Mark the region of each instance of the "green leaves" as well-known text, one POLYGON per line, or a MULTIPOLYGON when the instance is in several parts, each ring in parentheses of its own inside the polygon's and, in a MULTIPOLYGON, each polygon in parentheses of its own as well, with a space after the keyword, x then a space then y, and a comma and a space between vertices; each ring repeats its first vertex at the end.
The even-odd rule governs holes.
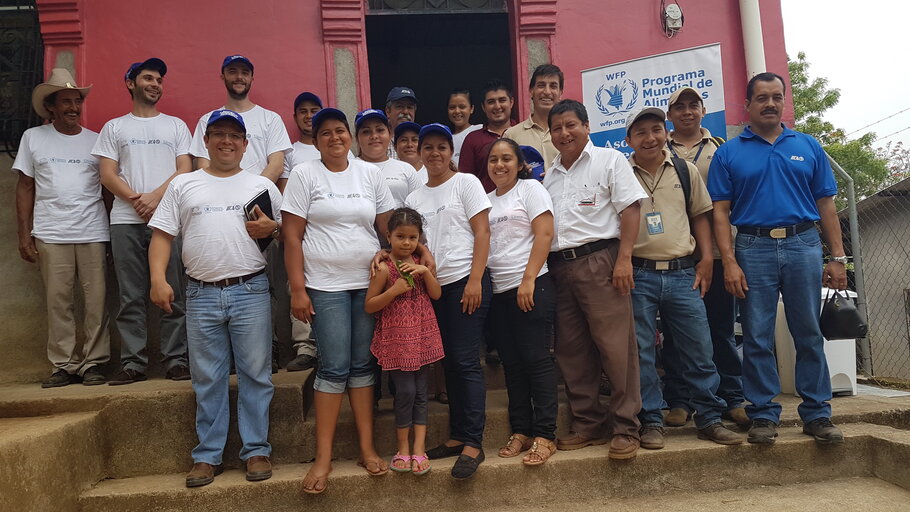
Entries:
POLYGON ((400 269, 403 262, 399 260, 395 260, 396 268, 401 276, 401 277, 405 279, 411 288, 416 287, 415 281, 412 275, 408 272, 404 272, 400 269))

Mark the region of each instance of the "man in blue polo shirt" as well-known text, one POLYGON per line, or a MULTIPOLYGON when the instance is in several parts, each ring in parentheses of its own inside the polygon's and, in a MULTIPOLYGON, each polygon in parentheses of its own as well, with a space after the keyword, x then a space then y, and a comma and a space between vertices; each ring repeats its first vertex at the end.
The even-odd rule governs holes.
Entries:
POLYGON ((743 388, 745 397, 751 404, 746 409, 752 421, 748 439, 750 443, 773 444, 782 407, 773 401, 780 389, 774 351, 774 330, 778 298, 782 296, 789 327, 796 349, 796 390, 803 399, 798 411, 804 424, 803 431, 821 444, 843 443, 843 434, 830 422, 832 390, 819 322, 822 285, 839 289, 846 289, 845 255, 833 197, 838 191, 826 154, 814 138, 781 125, 786 87, 781 76, 766 71, 752 78, 746 89, 746 106, 751 121, 741 135, 718 148, 710 167, 708 185, 714 204, 714 232, 723 262, 725 288, 740 299, 744 340, 743 388), (828 265, 822 265, 822 246, 815 222, 820 224, 832 256, 828 265), (738 228, 734 246, 731 236, 731 224, 738 228))

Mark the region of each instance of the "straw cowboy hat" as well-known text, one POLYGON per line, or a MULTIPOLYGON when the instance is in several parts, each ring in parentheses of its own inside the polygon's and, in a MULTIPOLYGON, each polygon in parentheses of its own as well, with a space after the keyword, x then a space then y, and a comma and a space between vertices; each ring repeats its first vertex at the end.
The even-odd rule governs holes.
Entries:
POLYGON ((34 109, 42 118, 49 119, 51 115, 44 105, 44 100, 50 95, 61 90, 68 89, 78 90, 83 97, 87 96, 92 86, 81 87, 77 86, 75 80, 69 71, 64 68, 53 68, 49 79, 45 82, 35 87, 32 96, 32 104, 34 109))

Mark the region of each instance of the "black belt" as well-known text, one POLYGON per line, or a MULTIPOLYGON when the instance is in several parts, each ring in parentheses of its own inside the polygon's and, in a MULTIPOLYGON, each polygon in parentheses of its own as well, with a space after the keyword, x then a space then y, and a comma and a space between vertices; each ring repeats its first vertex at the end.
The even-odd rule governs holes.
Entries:
POLYGON ((594 252, 596 252, 606 248, 616 241, 616 239, 603 239, 584 244, 578 247, 562 250, 555 251, 550 253, 550 257, 558 261, 570 261, 582 256, 585 256, 594 252))
POLYGON ((778 239, 789 237, 808 230, 815 227, 815 222, 811 221, 807 221, 794 225, 771 228, 767 228, 750 226, 737 226, 738 233, 775 238, 778 239))
POLYGON ((256 277, 265 273, 265 268, 255 272, 244 276, 228 278, 213 282, 204 282, 187 275, 189 281, 205 286, 210 286, 222 288, 244 283, 256 277))
POLYGON ((664 271, 671 270, 679 270, 691 268, 695 266, 695 260, 692 256, 688 256, 670 260, 662 261, 652 260, 635 257, 630 258, 634 267, 639 267, 652 270, 664 271))

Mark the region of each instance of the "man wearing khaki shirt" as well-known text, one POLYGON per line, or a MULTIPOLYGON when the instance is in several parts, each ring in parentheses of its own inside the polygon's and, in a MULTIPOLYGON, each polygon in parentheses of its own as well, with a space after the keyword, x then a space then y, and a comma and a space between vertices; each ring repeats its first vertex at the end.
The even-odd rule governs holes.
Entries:
POLYGON ((710 286, 713 264, 710 252, 710 214, 712 204, 703 181, 694 166, 686 163, 684 170, 677 171, 672 156, 665 148, 667 137, 664 111, 649 106, 630 115, 626 124, 626 141, 635 152, 629 160, 636 177, 648 195, 642 202, 639 234, 632 253, 634 287, 632 297, 639 356, 642 407, 639 417, 641 424, 641 447, 648 449, 659 449, 664 447, 662 410, 665 406, 655 365, 657 316, 659 312, 665 330, 672 332, 679 349, 679 362, 697 414, 695 418, 699 438, 727 445, 743 443, 743 439, 722 425, 721 416, 727 405, 716 395, 719 379, 713 362, 709 328, 702 297, 710 286), (696 264, 694 256, 697 244, 702 259, 696 264), (688 174, 689 188, 680 177, 681 173, 688 174), (684 196, 688 187, 689 197, 684 196))
POLYGON ((536 67, 530 80, 529 91, 532 101, 532 111, 527 120, 510 128, 504 133, 503 137, 512 139, 520 144, 533 147, 543 155, 545 165, 549 165, 558 154, 558 152, 552 142, 548 122, 548 115, 553 106, 560 101, 564 85, 564 76, 559 67, 551 64, 544 64, 536 67))

